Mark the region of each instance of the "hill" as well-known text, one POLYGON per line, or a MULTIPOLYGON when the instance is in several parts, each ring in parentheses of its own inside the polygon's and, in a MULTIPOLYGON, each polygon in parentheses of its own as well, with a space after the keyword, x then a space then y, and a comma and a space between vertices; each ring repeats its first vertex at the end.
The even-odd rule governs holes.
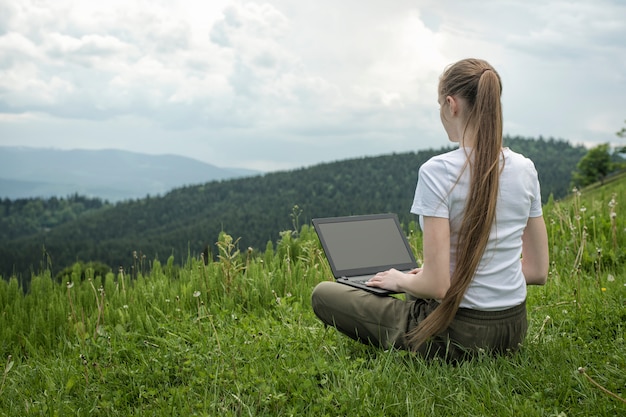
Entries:
MULTIPOLYGON (((0 273, 5 277, 15 273, 27 281, 31 272, 50 267, 55 272, 77 261, 98 261, 116 269, 121 266, 128 270, 140 261, 167 258, 172 254, 178 264, 184 262, 189 255, 197 256, 204 251, 210 257, 220 232, 225 231, 237 239, 240 247, 263 251, 269 242, 275 242, 284 230, 296 230, 315 217, 387 212, 396 212, 406 227, 413 219, 409 211, 420 165, 434 155, 452 148, 439 149, 354 159, 322 164, 307 168, 178 188, 161 197, 149 197, 135 201, 127 201, 85 211, 74 219, 32 234, 4 240, 0 245, 0 273)), ((506 138, 506 145, 534 160, 542 183, 542 196, 545 202, 550 194, 559 199, 567 194, 572 170, 586 151, 584 147, 573 147, 565 141, 506 138)), ((7 215, 14 203, 5 201, 3 222, 10 226, 15 218, 7 215)))
POLYGON ((175 188, 187 185, 204 183, 208 181, 234 178, 259 174, 259 172, 240 169, 222 168, 193 159, 174 155, 150 155, 118 150, 65 150, 18 147, 0 147, 0 198, 14 199, 36 197, 48 198, 53 197, 63 197, 76 194, 115 202, 123 200, 142 198, 148 195, 162 195, 175 188))
MULTIPOLYGON (((0 282, 0 358, 4 359, 0 388, 0 416, 84 415, 113 417, 135 415, 165 416, 314 415, 348 415, 379 416, 583 416, 608 417, 626 415, 626 307, 626 240, 624 216, 613 216, 626 198, 626 182, 616 176, 602 186, 546 203, 544 210, 550 242, 550 271, 547 285, 527 287, 528 332, 518 352, 495 357, 485 352, 462 364, 432 361, 395 348, 379 348, 361 344, 322 324, 311 309, 311 292, 318 283, 330 279, 326 262, 312 227, 303 226, 296 237, 285 233, 272 250, 257 254, 227 252, 221 260, 205 263, 191 256, 183 266, 156 262, 136 280, 127 274, 83 268, 87 279, 81 279, 79 264, 58 283, 47 270, 34 277, 26 295, 16 279, 0 282)), ((418 259, 423 251, 418 235, 411 241, 418 259)), ((220 245, 229 242, 223 234, 220 245)))

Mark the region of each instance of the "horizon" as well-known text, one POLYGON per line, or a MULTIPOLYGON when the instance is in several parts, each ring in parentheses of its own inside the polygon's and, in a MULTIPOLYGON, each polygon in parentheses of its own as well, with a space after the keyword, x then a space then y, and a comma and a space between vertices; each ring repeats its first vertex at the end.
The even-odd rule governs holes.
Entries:
MULTIPOLYGON (((407 153, 441 149, 449 147, 456 147, 459 143, 449 142, 439 146, 428 146, 413 150, 395 151, 390 151, 378 154, 349 156, 345 158, 338 159, 320 160, 309 165, 297 166, 270 171, 262 171, 251 168, 242 167, 224 166, 182 154, 170 153, 147 153, 139 151, 114 148, 104 148, 98 149, 76 148, 66 149, 49 146, 7 145, 0 144, 0 150, 3 148, 16 148, 37 150, 66 152, 79 151, 97 152, 102 151, 120 151, 138 155, 159 157, 157 156, 171 156, 185 158, 211 166, 222 169, 237 169, 250 171, 257 175, 261 175, 273 173, 287 172, 300 169, 304 169, 320 165, 355 159, 366 158, 372 158, 389 155, 396 153, 407 153)), ((589 150, 591 148, 582 143, 575 144, 568 140, 561 138, 540 136, 535 138, 531 137, 524 137, 517 135, 511 135, 505 134, 503 139, 510 138, 520 138, 526 140, 548 140, 563 141, 574 147, 582 146, 589 150)), ((596 146, 602 143, 594 144, 590 146, 596 146)))

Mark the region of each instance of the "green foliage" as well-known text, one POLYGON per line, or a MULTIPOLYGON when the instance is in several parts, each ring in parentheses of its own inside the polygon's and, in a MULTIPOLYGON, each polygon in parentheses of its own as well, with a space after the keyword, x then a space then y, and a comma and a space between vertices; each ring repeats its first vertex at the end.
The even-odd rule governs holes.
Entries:
POLYGON ((610 145, 606 143, 597 146, 589 150, 585 156, 579 161, 573 174, 573 182, 575 186, 586 186, 594 183, 598 181, 603 182, 607 175, 613 171, 614 165, 611 160, 610 145))
MULTIPOLYGON (((626 353, 626 272, 624 220, 620 207, 626 199, 626 176, 595 189, 578 191, 563 201, 551 200, 543 207, 549 234, 551 263, 548 285, 529 288, 528 301, 530 329, 521 351, 512 357, 479 357, 458 367, 437 361, 428 363, 406 352, 365 347, 322 325, 314 316, 309 303, 312 287, 331 276, 314 230, 306 223, 296 230, 284 230, 276 243, 268 242, 264 252, 239 249, 237 240, 223 232, 215 243, 217 259, 190 256, 178 267, 171 255, 165 264, 153 260, 148 273, 138 271, 134 278, 123 269, 101 275, 78 262, 59 283, 48 271, 34 277, 27 293, 15 278, 0 281, 0 415, 158 416, 267 415, 457 416, 478 415, 571 416, 613 416, 626 414, 626 353), (588 381, 587 375, 603 387, 604 391, 588 381)), ((420 259, 421 235, 413 221, 407 225, 410 242, 420 259)))
POLYGON ((65 198, 58 198, 42 199, 38 198, 20 199, 13 201, 6 199, 0 199, 0 241, 9 240, 41 232, 45 232, 58 226, 72 221, 83 215, 110 206, 99 199, 83 197, 76 194, 65 198))
POLYGON ((104 277, 111 272, 111 268, 103 263, 97 262, 77 262, 72 266, 68 266, 55 275, 55 280, 60 283, 71 281, 84 280, 88 278, 93 278, 97 276, 104 277))
MULTIPOLYGON (((390 212, 397 213, 405 227, 414 219, 409 211, 420 165, 434 155, 452 149, 451 148, 362 158, 324 164, 286 172, 277 172, 255 177, 209 183, 177 189, 164 196, 120 203, 76 213, 76 220, 51 224, 42 232, 41 210, 28 211, 19 204, 7 202, 11 214, 5 223, 24 221, 35 226, 11 233, 12 238, 0 239, 0 274, 6 278, 16 275, 26 287, 31 273, 50 269, 53 276, 76 262, 99 261, 116 271, 121 267, 133 277, 148 271, 153 260, 174 257, 174 265, 180 267, 189 256, 218 257, 220 253, 207 250, 214 247, 223 232, 233 237, 238 247, 257 251, 281 239, 281 232, 287 230, 298 231, 314 217, 390 212)), ((586 151, 581 147, 573 147, 564 141, 507 137, 504 145, 531 158, 536 165, 542 186, 542 197, 546 202, 550 194, 559 199, 567 194, 572 170, 586 151)), ((37 199, 24 206, 35 204, 37 199)))

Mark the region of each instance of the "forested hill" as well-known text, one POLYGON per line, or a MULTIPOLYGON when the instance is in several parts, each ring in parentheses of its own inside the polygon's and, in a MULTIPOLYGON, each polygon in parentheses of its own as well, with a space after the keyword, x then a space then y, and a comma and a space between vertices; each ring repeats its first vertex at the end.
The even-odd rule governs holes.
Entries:
MULTIPOLYGON (((31 206, 46 207, 45 201, 2 201, 0 225, 4 231, 0 245, 0 273, 4 278, 14 273, 27 282, 31 271, 38 271, 43 267, 52 268, 53 273, 78 261, 99 261, 115 269, 121 266, 127 268, 133 264, 133 253, 144 254, 148 260, 158 258, 163 261, 173 254, 176 263, 183 263, 188 255, 196 256, 207 247, 213 253, 220 230, 239 240, 239 247, 264 251, 268 241, 276 241, 283 230, 295 230, 315 217, 387 212, 396 212, 405 225, 412 219, 409 214, 419 166, 432 156, 453 148, 438 149, 361 158, 316 165, 311 167, 247 178, 213 182, 176 189, 164 196, 124 202, 83 211, 74 219, 32 232, 33 216, 42 215, 31 206), (30 229, 15 230, 23 225, 25 216, 30 216, 30 229)), ((568 192, 572 170, 586 151, 582 146, 575 147, 564 141, 506 137, 505 144, 535 161, 542 185, 542 197, 545 202, 551 193, 556 198, 564 197, 568 192)))

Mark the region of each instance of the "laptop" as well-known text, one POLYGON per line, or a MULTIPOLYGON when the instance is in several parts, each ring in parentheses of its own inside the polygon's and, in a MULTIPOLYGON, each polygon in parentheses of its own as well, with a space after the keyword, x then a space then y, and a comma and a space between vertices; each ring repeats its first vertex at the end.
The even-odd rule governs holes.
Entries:
POLYGON ((333 274, 337 282, 355 287, 379 295, 386 295, 394 293, 388 290, 368 286, 364 283, 379 272, 393 268, 407 272, 418 266, 406 237, 400 226, 397 215, 393 213, 383 214, 361 215, 339 217, 319 218, 311 220, 319 238, 333 274))

